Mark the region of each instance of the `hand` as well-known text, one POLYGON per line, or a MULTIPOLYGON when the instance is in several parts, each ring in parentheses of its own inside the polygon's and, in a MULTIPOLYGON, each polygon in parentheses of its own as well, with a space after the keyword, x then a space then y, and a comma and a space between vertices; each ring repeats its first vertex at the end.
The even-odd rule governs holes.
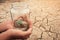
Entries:
MULTIPOLYGON (((32 21, 25 15, 21 16, 20 16, 16 18, 15 19, 14 21, 19 19, 20 18, 21 18, 29 24, 29 29, 26 31, 21 31, 20 29, 20 33, 23 33, 20 35, 24 37, 22 38, 26 38, 29 37, 32 32, 32 21)), ((17 32, 19 30, 18 28, 17 32)))
MULTIPOLYGON (((16 18, 16 21, 18 18, 22 17, 25 21, 27 21, 29 25, 29 29, 27 31, 22 31, 18 29, 14 29, 14 26, 13 26, 14 22, 12 22, 12 20, 8 20, 8 22, 6 21, 5 22, 1 23, 1 25, 5 26, 8 25, 8 27, 11 27, 11 28, 8 28, 8 30, 0 34, 0 40, 6 40, 12 37, 12 36, 16 38, 28 38, 32 32, 32 23, 31 20, 27 18, 27 16, 20 16, 20 17, 16 18), (3 23, 5 23, 3 24, 3 23), (5 25, 4 25, 5 24, 5 25)), ((1 28, 2 28, 2 27, 1 28)))
POLYGON ((14 25, 12 20, 6 20, 1 23, 0 24, 0 32, 1 32, 5 31, 9 29, 13 29, 14 28, 13 25, 14 25))

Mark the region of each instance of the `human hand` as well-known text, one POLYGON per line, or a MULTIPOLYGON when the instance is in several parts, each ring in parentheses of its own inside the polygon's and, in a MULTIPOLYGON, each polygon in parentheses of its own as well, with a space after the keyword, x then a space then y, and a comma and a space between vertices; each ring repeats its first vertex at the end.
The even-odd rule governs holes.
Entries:
MULTIPOLYGON (((18 29, 14 29, 14 25, 13 27, 14 23, 14 22, 11 21, 13 20, 8 20, 8 22, 6 21, 0 24, 4 26, 9 25, 7 26, 8 30, 0 34, 0 39, 3 40, 9 39, 9 38, 13 36, 13 37, 18 38, 28 38, 32 32, 32 24, 31 20, 26 17, 28 16, 19 16, 21 17, 26 21, 27 21, 29 25, 29 29, 26 31, 22 31, 18 29), (8 34, 8 35, 7 36, 7 34, 8 34)), ((2 29, 6 27, 4 27, 2 28, 1 26, 2 29)), ((16 19, 17 20, 19 17, 16 19)))
MULTIPOLYGON (((20 16, 14 19, 16 20, 13 21, 20 19, 21 18, 28 23, 29 27, 30 28, 26 31, 22 31, 21 33, 23 34, 20 34, 24 37, 25 37, 31 36, 30 35, 32 32, 32 21, 25 15, 21 16, 20 16), (24 35, 25 35, 26 36, 24 36, 24 35)), ((20 29, 20 31, 21 31, 21 30, 20 29)))

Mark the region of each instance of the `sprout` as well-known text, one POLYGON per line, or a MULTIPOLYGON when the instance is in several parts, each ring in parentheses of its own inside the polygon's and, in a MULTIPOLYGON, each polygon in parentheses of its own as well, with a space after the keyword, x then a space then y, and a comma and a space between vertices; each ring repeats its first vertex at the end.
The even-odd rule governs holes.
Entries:
POLYGON ((28 25, 29 26, 27 22, 22 20, 19 20, 15 21, 15 27, 19 29, 24 31, 28 29, 28 25))

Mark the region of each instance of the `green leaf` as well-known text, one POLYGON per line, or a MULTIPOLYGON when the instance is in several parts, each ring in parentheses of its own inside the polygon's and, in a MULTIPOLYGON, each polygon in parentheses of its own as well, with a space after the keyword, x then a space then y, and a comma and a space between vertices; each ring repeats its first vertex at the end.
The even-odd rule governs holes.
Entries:
POLYGON ((18 24, 22 24, 22 20, 17 20, 16 23, 18 24))

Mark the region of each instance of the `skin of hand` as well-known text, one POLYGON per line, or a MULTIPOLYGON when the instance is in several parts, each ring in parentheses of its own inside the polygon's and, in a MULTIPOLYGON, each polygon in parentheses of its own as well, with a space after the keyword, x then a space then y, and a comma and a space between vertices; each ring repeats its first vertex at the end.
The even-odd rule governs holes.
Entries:
POLYGON ((14 21, 10 20, 5 21, 0 24, 0 31, 5 30, 7 30, 5 32, 1 33, 0 34, 0 40, 7 40, 11 38, 11 37, 20 38, 28 38, 32 32, 32 23, 30 19, 26 16, 20 16, 19 18, 18 16, 15 20, 19 19, 21 17, 22 18, 26 21, 27 21, 29 25, 29 29, 26 31, 22 31, 18 29, 15 29, 14 26, 14 21))
POLYGON ((15 28, 13 27, 13 23, 12 20, 6 20, 1 23, 0 24, 0 32, 10 29, 11 29, 15 28))

